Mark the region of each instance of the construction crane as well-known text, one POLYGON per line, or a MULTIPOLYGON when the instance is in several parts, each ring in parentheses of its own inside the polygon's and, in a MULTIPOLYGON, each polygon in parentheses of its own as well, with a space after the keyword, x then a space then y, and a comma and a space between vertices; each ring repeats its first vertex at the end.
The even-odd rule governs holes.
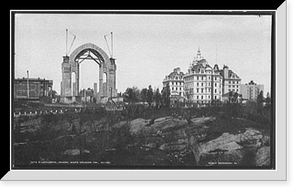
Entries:
POLYGON ((72 33, 72 32, 67 29, 66 30, 66 56, 68 56, 68 54, 69 54, 72 47, 76 38, 76 35, 72 33), (68 51, 68 31, 72 36, 73 34, 73 39, 70 47, 68 51))
POLYGON ((113 32, 110 33, 105 35, 104 34, 104 39, 105 39, 108 50, 109 53, 111 58, 113 58, 113 32), (110 37, 111 41, 111 50, 110 50, 107 38, 108 35, 110 35, 111 39, 110 37))

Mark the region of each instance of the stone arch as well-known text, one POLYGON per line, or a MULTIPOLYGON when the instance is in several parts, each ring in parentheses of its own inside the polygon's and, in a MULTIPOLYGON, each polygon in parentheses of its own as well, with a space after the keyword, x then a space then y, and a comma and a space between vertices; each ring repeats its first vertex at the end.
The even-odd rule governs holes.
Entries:
POLYGON ((79 79, 80 75, 79 68, 80 63, 79 59, 87 52, 91 53, 96 56, 97 59, 92 58, 99 66, 99 90, 97 94, 97 102, 100 102, 102 98, 109 97, 109 94, 115 97, 117 93, 116 86, 116 67, 115 60, 107 55, 101 48, 94 44, 90 43, 87 43, 80 46, 73 51, 70 56, 64 56, 62 66, 62 73, 61 94, 64 100, 63 101, 67 103, 76 101, 76 98, 79 94, 79 79), (71 84, 73 84, 74 80, 71 80, 72 73, 75 73, 76 77, 75 80, 75 92, 76 93, 72 94, 71 89, 71 84), (103 83, 103 76, 104 72, 107 76, 107 83, 103 83))

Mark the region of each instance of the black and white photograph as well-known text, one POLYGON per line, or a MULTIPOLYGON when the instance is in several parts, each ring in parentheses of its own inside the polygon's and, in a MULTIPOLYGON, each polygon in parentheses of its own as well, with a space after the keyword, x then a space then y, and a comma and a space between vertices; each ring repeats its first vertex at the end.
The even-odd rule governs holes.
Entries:
POLYGON ((275 113, 275 14, 271 11, 223 11, 219 12, 187 11, 110 12, 100 11, 16 11, 12 13, 12 63, 11 98, 12 102, 11 145, 11 169, 90 169, 94 170, 129 169, 166 169, 184 170, 225 169, 276 170, 275 151, 276 146, 275 113))

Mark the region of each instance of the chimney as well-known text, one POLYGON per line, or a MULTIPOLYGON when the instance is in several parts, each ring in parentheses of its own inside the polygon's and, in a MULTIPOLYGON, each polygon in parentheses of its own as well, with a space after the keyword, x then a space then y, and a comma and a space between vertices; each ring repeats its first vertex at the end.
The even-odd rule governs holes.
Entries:
POLYGON ((223 67, 224 75, 224 79, 227 79, 228 77, 228 66, 224 65, 223 67))

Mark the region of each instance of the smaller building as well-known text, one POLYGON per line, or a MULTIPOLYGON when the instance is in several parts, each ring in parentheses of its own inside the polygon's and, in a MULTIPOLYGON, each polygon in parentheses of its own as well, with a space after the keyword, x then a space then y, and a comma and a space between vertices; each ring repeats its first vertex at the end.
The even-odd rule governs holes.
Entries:
POLYGON ((257 97, 262 90, 263 93, 264 89, 264 85, 258 84, 257 84, 252 80, 247 84, 248 83, 244 84, 241 84, 241 90, 242 98, 250 101, 256 101, 257 99, 257 97))
POLYGON ((24 78, 18 78, 14 80, 14 91, 13 96, 14 94, 14 99, 34 100, 39 100, 41 96, 42 97, 46 96, 50 96, 52 90, 53 82, 52 80, 49 80, 37 78, 28 78, 22 77, 24 78))
POLYGON ((229 69, 230 68, 226 65, 224 65, 222 70, 219 71, 222 76, 223 80, 223 84, 222 82, 223 88, 223 92, 222 90, 223 95, 230 92, 234 92, 241 93, 241 79, 236 73, 229 69))
POLYGON ((169 84, 170 90, 170 97, 172 102, 174 102, 183 101, 184 97, 184 82, 183 78, 184 74, 183 71, 182 73, 179 67, 176 67, 168 76, 167 75, 163 81, 163 87, 166 87, 168 83, 169 84))

